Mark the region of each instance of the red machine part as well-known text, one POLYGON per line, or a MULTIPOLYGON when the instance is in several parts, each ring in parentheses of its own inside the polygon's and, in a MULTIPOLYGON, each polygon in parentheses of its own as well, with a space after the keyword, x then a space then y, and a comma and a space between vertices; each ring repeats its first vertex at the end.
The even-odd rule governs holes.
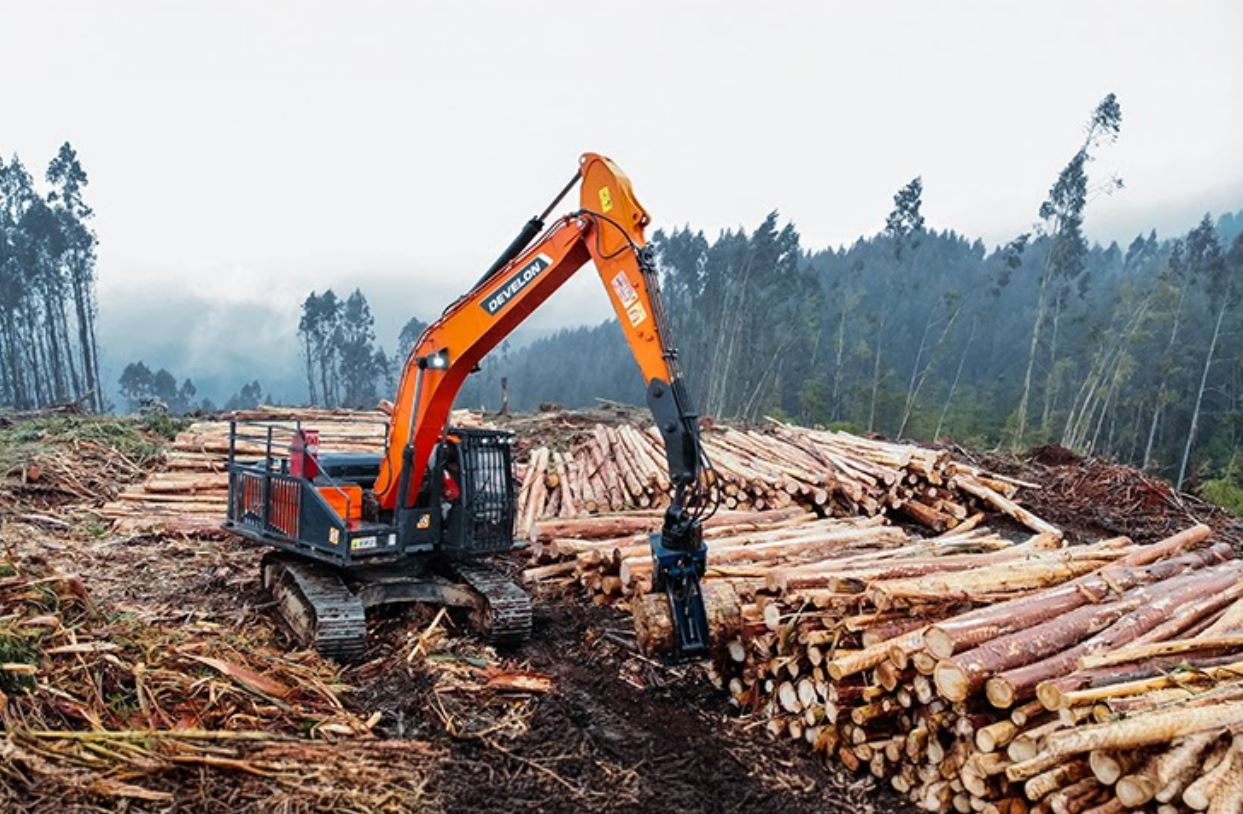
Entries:
POLYGON ((317 430, 302 429, 294 432, 289 449, 290 472, 293 476, 313 480, 319 473, 318 455, 319 451, 319 434, 317 430))

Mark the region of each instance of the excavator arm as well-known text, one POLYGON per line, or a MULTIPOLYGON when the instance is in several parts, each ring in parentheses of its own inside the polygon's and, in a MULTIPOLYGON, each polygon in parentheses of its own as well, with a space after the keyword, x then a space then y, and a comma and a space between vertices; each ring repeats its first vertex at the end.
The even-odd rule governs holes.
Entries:
POLYGON ((608 158, 589 152, 581 157, 577 173, 543 214, 531 220, 482 278, 425 330, 404 365, 389 424, 386 452, 374 489, 381 508, 392 510, 412 505, 423 482, 433 449, 442 437, 454 401, 465 380, 487 354, 515 330, 545 300, 590 260, 599 274, 646 384, 647 400, 665 444, 673 497, 665 515, 662 532, 652 537, 656 589, 668 595, 680 652, 689 655, 707 648, 707 623, 699 582, 704 572, 706 551, 702 539, 702 518, 715 509, 715 494, 699 439, 697 419, 678 371, 677 354, 670 342, 662 308, 653 254, 643 235, 650 217, 636 199, 628 178, 608 158), (576 183, 580 183, 580 208, 546 226, 545 219, 576 183))

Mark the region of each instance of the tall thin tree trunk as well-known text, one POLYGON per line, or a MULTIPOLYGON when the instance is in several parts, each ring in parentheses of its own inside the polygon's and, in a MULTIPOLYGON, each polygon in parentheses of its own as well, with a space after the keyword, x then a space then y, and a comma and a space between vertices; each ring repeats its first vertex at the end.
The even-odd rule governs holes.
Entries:
POLYGON ((330 407, 334 406, 331 396, 331 391, 329 387, 329 380, 327 342, 317 342, 321 383, 321 391, 325 407, 330 407))
MULTIPOLYGON (((1141 469, 1147 471, 1151 465, 1153 449, 1159 423, 1166 402, 1169 372, 1168 360, 1163 360, 1161 370, 1161 378, 1155 402, 1141 469)), ((1181 311, 1187 286, 1185 284, 1178 287, 1178 294, 1170 336, 1167 342, 1166 351, 1167 356, 1175 344, 1181 321, 1181 311)))
POLYGON ((47 344, 47 355, 51 380, 49 384, 49 392, 53 401, 62 403, 66 398, 66 389, 62 355, 60 351, 58 334, 55 315, 56 311, 56 302, 50 293, 45 293, 44 298, 44 333, 47 344))
POLYGON ((62 297, 58 304, 58 324, 61 344, 64 349, 64 354, 68 370, 68 376, 69 392, 75 402, 80 400, 82 396, 82 384, 78 372, 70 339, 64 298, 62 297))
POLYGON ((734 371, 737 344, 741 334, 743 305, 752 265, 753 251, 748 247, 742 272, 736 286, 731 286, 729 290, 733 303, 733 307, 725 309, 723 317, 733 316, 733 327, 726 332, 725 358, 719 362, 720 370, 714 369, 715 378, 718 383, 714 415, 723 415, 730 414, 730 385, 735 383, 739 378, 734 371))
POLYGON ((1114 393, 1114 383, 1111 384, 1104 401, 1090 442, 1087 447, 1087 451, 1090 455, 1096 450, 1101 430, 1105 419, 1111 405, 1114 393))
POLYGON ((1227 308, 1229 296, 1227 291, 1227 295, 1222 297, 1213 332, 1203 366, 1201 378, 1186 439, 1176 482, 1176 488, 1181 489, 1185 479, 1190 455, 1196 435, 1203 396, 1220 332, 1221 327, 1227 308))
POLYGON ((976 331, 976 324, 973 320, 969 334, 961 355, 934 433, 933 440, 940 439, 942 429, 959 383, 966 359, 976 331))
POLYGON ((1135 413, 1135 419, 1131 434, 1131 445, 1125 460, 1128 463, 1134 465, 1142 426, 1143 410, 1144 400, 1140 399, 1136 406, 1135 413))
POLYGON ((1061 384, 1056 379, 1059 375, 1057 368, 1057 350, 1059 335, 1060 318, 1062 313, 1062 299, 1059 295, 1055 300, 1054 313, 1051 326, 1050 337, 1050 345, 1049 366, 1045 385, 1041 421, 1041 434, 1047 436, 1052 404, 1061 384))
POLYGON ((1157 394, 1148 433, 1143 457, 1141 466, 1141 470, 1147 471, 1150 467, 1155 439, 1165 397, 1165 392, 1163 386, 1157 394))
POLYGON ((39 407, 48 402, 45 398, 47 378, 45 374, 46 366, 43 362, 44 356, 44 346, 38 330, 38 326, 31 309, 27 309, 26 317, 28 342, 30 379, 32 384, 33 407, 39 407))
POLYGON ((919 377, 921 364, 926 347, 927 339, 936 308, 930 308, 912 366, 903 407, 903 413, 896 436, 901 438, 906 428, 910 415, 916 390, 916 382, 919 377))
POLYGON ((5 352, 9 376, 11 399, 10 403, 16 408, 20 409, 26 405, 27 398, 23 367, 16 327, 17 315, 11 312, 4 316, 3 330, 6 336, 5 342, 6 348, 5 352))
POLYGON ((1045 317, 1049 271, 1046 269, 1042 276, 1037 303, 1036 316, 1030 340, 1028 357, 1021 396, 1017 412, 1016 427, 1012 440, 1012 448, 1017 450, 1022 444, 1026 429, 1028 404, 1029 404, 1035 358, 1045 317))
POLYGON ((840 391, 842 373, 847 308, 843 307, 840 314, 836 347, 834 375, 832 396, 833 402, 833 409, 831 414, 834 421, 839 421, 841 416, 840 391))
MULTIPOLYGON (((97 371, 90 338, 89 304, 86 299, 87 295, 79 271, 75 266, 71 273, 80 357, 82 361, 85 386, 92 407, 98 410, 102 410, 102 396, 97 380, 97 371)), ((74 266, 84 261, 77 259, 74 266)))
POLYGON ((304 350, 306 362, 306 371, 308 386, 309 404, 312 406, 316 405, 315 377, 314 375, 313 358, 310 334, 308 330, 304 336, 304 350))
POLYGON ((1083 445, 1095 411, 1095 395, 1100 383, 1105 381, 1107 370, 1112 366, 1108 397, 1113 395, 1120 381, 1121 365, 1128 345, 1147 313, 1150 299, 1145 299, 1132 313, 1122 328, 1109 331, 1114 338, 1111 345, 1099 349, 1094 355, 1092 363, 1073 401, 1067 416, 1061 439, 1062 444, 1072 449, 1078 449, 1083 445))
MULTIPOLYGON (((918 373, 918 377, 913 381, 914 387, 909 389, 900 425, 897 433, 898 437, 902 437, 912 416, 920 392, 927 378, 937 352, 942 346, 953 327, 962 309, 961 303, 949 317, 940 334, 928 352, 928 358, 918 373)), ((922 350, 923 340, 921 340, 921 352, 922 350)))
POLYGON ((97 311, 92 290, 88 286, 83 293, 86 305, 87 335, 90 352, 90 365, 92 372, 91 380, 94 386, 96 410, 101 411, 105 408, 103 387, 100 370, 99 352, 95 321, 97 311))
MULTIPOLYGON (((12 382, 12 375, 9 363, 7 333, 0 324, 0 405, 12 405, 15 400, 12 382)), ((0 316, 0 320, 4 320, 4 316, 0 316)))

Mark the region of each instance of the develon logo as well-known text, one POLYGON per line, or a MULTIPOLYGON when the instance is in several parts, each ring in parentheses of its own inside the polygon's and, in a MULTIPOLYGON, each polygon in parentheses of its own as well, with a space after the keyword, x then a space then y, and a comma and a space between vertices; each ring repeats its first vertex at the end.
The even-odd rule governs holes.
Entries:
POLYGON ((541 253, 534 258, 527 264, 518 270, 480 304, 489 315, 494 315, 504 308, 512 298, 522 291, 530 282, 551 265, 551 258, 541 253))

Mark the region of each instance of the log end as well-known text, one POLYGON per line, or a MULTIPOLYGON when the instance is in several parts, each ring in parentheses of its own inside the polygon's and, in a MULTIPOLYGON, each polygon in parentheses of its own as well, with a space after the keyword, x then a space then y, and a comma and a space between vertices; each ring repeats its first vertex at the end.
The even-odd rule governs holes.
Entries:
POLYGON ((1113 785, 1121 778, 1123 771, 1123 764, 1109 752, 1094 749, 1089 755, 1089 765, 1094 777, 1101 783, 1105 785, 1113 785))
POLYGON ((1065 695, 1060 687, 1055 682, 1043 682, 1037 686, 1036 692, 1037 698, 1045 709, 1049 711, 1055 711, 1063 707, 1066 704, 1065 695))
POLYGON ((992 727, 982 727, 976 731, 974 740, 977 748, 980 752, 986 754, 993 753, 1001 743, 992 727))
POLYGON ((923 632, 923 645, 932 655, 939 659, 947 659, 952 657, 954 650, 954 644, 952 638, 940 627, 933 625, 923 632))
MULTIPOLYGON (((634 597, 632 604, 632 612, 637 645, 644 654, 649 655, 672 652, 675 635, 668 599, 664 594, 641 594, 634 597)), ((707 613, 710 641, 715 649, 725 645, 741 627, 741 601, 735 589, 727 582, 713 581, 702 585, 703 596, 707 613)))
POLYGON ((1155 784, 1151 778, 1143 774, 1132 774, 1119 778, 1114 787, 1117 798, 1125 806, 1129 808, 1135 808, 1143 805, 1153 798, 1156 791, 1155 784))
POLYGON ((966 670, 959 665, 949 660, 941 660, 936 665, 933 672, 933 677, 938 693, 949 701, 963 701, 969 696, 969 678, 966 670))
POLYGON ((1016 694, 1013 685, 1003 676, 993 676, 985 683, 985 693, 990 704, 999 709, 1009 709, 1016 701, 1016 694))

